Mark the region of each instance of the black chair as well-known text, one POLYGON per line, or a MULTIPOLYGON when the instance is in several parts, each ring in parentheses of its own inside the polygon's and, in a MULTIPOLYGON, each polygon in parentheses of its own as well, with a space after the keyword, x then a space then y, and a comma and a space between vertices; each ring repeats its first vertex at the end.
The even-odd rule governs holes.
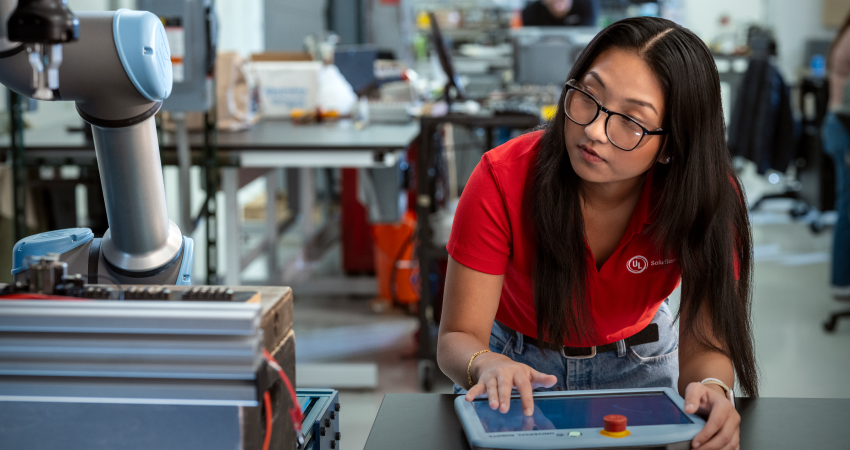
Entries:
POLYGON ((834 312, 830 315, 824 323, 823 326, 826 331, 830 332, 834 331, 837 324, 838 319, 844 317, 850 317, 850 309, 834 312))

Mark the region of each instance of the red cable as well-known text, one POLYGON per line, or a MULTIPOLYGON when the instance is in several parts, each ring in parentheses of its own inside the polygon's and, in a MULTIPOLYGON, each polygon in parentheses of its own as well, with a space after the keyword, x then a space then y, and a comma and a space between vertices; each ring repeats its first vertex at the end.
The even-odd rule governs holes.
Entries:
POLYGON ((267 390, 263 396, 264 403, 265 407, 266 423, 265 438, 264 436, 263 450, 268 450, 269 448, 273 426, 273 419, 270 394, 267 390))
POLYGON ((277 371, 289 392, 293 405, 288 411, 292 425, 296 433, 297 440, 301 444, 303 444, 302 426, 303 418, 301 407, 298 402, 296 393, 288 377, 283 370, 267 350, 263 348, 263 355, 269 365, 277 371))

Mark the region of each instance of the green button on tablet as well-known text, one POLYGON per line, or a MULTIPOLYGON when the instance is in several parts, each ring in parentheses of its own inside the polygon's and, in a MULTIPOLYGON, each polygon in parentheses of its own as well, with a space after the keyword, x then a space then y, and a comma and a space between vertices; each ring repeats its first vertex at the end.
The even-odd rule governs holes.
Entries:
POLYGON ((571 437, 578 437, 582 435, 582 433, 577 431, 572 431, 571 433, 570 431, 568 435, 571 437))

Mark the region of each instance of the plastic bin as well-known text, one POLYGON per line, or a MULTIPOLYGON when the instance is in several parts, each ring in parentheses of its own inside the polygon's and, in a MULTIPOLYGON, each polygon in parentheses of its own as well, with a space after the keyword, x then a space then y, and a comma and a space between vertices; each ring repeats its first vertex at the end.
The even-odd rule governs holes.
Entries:
POLYGON ((372 229, 375 246, 375 265, 379 289, 379 296, 384 299, 391 300, 395 303, 406 305, 419 302, 418 283, 411 280, 418 275, 418 262, 413 260, 414 245, 413 241, 416 224, 415 214, 407 211, 401 223, 372 225, 372 229))

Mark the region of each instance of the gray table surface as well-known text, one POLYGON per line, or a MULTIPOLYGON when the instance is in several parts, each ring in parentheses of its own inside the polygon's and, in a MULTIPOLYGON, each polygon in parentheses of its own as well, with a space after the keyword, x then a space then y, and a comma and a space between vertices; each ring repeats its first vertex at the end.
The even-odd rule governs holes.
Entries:
MULTIPOLYGON (((405 124, 371 124, 359 129, 349 120, 308 124, 295 124, 286 120, 263 120, 248 130, 236 132, 218 131, 218 150, 227 151, 252 150, 285 151, 312 150, 394 150, 404 148, 412 142, 419 133, 419 122, 415 121, 405 124)), ((24 141, 26 149, 41 150, 90 150, 94 147, 85 138, 82 132, 67 132, 67 126, 79 127, 83 124, 81 120, 57 126, 41 127, 25 130, 24 141)), ((163 150, 175 150, 175 142, 173 133, 166 132, 162 134, 163 150)), ((190 144, 193 149, 200 149, 203 144, 203 136, 199 133, 190 133, 190 144)), ((10 140, 9 135, 0 136, 0 151, 8 149, 10 140)))
MULTIPOLYGON (((850 399, 764 398, 753 399, 738 398, 738 410, 742 417, 740 448, 746 450, 782 450, 787 449, 850 450, 850 399)), ((386 394, 365 446, 365 450, 385 450, 402 448, 406 450, 434 449, 447 450, 468 450, 469 446, 455 412, 453 402, 456 396, 449 394, 386 394)))

